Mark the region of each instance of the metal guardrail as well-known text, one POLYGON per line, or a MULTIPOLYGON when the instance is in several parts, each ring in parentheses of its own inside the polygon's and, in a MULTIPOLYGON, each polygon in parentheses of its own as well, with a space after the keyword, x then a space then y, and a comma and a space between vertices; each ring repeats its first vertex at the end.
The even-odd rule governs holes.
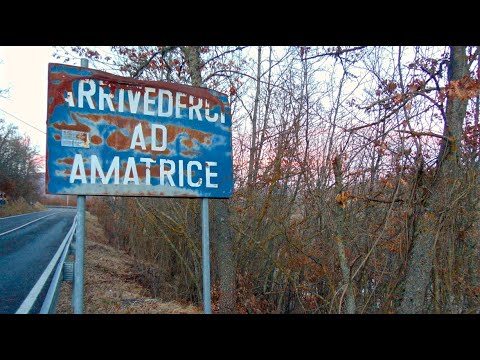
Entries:
POLYGON ((40 311, 40 314, 54 314, 56 310, 56 306, 58 302, 58 298, 60 291, 62 281, 73 281, 73 263, 67 261, 68 257, 72 252, 72 240, 76 231, 77 225, 77 216, 75 216, 72 226, 66 236, 60 247, 62 253, 57 263, 55 272, 52 279, 51 283, 40 311))

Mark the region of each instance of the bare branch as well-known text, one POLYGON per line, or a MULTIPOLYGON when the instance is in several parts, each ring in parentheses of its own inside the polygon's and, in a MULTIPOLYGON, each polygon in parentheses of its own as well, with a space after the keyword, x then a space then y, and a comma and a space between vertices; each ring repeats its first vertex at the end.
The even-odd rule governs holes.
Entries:
POLYGON ((451 141, 450 140, 448 137, 438 134, 431 132, 418 132, 411 130, 394 130, 397 132, 410 134, 410 135, 419 137, 422 136, 429 136, 436 137, 447 141, 451 141))
POLYGON ((342 49, 338 48, 337 51, 324 53, 320 54, 305 58, 304 60, 308 60, 317 58, 321 57, 330 56, 338 56, 346 53, 355 51, 360 50, 366 48, 366 46, 360 46, 356 47, 348 49, 342 49))

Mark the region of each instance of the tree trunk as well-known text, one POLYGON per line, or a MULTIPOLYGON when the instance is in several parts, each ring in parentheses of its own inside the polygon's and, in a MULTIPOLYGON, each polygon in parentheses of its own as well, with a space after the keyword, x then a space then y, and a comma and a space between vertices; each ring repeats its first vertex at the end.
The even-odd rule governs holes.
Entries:
POLYGON ((190 78, 191 76, 191 82, 193 86, 202 86, 201 65, 200 50, 200 46, 188 46, 183 49, 185 56, 186 62, 189 68, 190 78))
POLYGON ((254 110, 252 118, 251 116, 252 128, 252 133, 250 150, 249 163, 248 178, 248 182, 251 186, 254 182, 254 166, 256 157, 257 145, 256 147, 257 129, 258 105, 259 104, 260 90, 261 65, 261 51, 262 47, 259 45, 258 50, 257 79, 255 100, 254 103, 254 110))
MULTIPOLYGON (((214 199, 209 203, 213 206, 214 224, 214 230, 211 242, 217 246, 219 279, 220 283, 219 313, 233 313, 235 310, 236 296, 235 277, 236 272, 235 265, 235 260, 233 250, 233 238, 230 227, 230 215, 228 199, 214 199)), ((200 51, 199 47, 185 47, 184 51, 190 71, 193 86, 202 86, 201 65, 200 51)))
MULTIPOLYGON (((462 127, 466 112, 467 102, 450 96, 447 99, 446 120, 444 127, 444 136, 448 137, 450 141, 444 141, 440 150, 437 172, 437 178, 429 190, 429 196, 425 201, 421 216, 417 221, 417 230, 414 238, 413 245, 407 267, 404 295, 399 309, 399 313, 425 313, 425 298, 430 282, 434 256, 435 230, 440 224, 441 213, 447 210, 456 186, 456 180, 460 175, 459 159, 462 131, 462 127)), ((449 81, 459 80, 468 74, 468 70, 465 46, 451 46, 450 61, 448 67, 449 81)))
POLYGON ((342 197, 346 194, 343 190, 342 161, 340 156, 338 154, 333 161, 335 180, 335 187, 337 195, 336 218, 335 220, 336 224, 336 230, 335 239, 337 246, 344 285, 346 288, 346 304, 345 313, 350 314, 355 314, 356 310, 355 300, 348 261, 345 250, 343 233, 344 227, 344 208, 346 203, 346 199, 342 197))

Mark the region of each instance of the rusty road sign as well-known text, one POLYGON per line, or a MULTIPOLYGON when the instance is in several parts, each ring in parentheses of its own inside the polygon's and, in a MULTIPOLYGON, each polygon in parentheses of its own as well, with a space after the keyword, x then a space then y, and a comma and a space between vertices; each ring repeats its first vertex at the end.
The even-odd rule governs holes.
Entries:
POLYGON ((230 108, 227 95, 208 89, 164 82, 141 81, 114 75, 94 69, 49 63, 47 125, 47 155, 46 192, 50 194, 179 197, 229 198, 233 191, 233 179, 231 121, 230 108))

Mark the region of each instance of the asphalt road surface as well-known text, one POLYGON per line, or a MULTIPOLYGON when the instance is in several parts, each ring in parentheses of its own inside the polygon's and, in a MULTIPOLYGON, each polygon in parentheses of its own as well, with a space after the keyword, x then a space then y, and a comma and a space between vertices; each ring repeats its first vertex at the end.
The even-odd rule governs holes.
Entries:
MULTIPOLYGON (((76 209, 63 209, 57 208, 35 213, 5 218, 0 218, 0 313, 14 314, 32 289, 42 274, 59 247, 72 225, 76 213, 76 209)), ((48 289, 48 281, 39 298, 35 303, 30 313, 38 313, 48 289)))

